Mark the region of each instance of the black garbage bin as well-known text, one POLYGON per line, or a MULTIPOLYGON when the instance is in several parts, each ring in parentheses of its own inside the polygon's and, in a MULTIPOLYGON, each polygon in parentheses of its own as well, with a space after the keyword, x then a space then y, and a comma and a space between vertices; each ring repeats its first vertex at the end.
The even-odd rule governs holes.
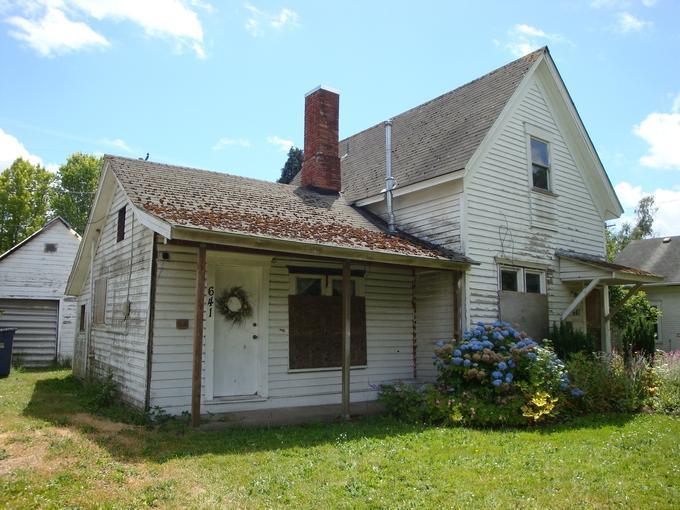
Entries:
POLYGON ((0 377, 7 377, 10 373, 12 360, 13 340, 16 329, 6 328, 2 328, 0 331, 0 377))

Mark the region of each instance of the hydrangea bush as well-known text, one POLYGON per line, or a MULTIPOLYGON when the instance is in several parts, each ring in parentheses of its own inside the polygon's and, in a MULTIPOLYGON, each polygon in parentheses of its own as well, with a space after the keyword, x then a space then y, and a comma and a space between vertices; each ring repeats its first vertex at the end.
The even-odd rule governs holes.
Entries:
MULTIPOLYGON (((513 329, 509 323, 502 322, 480 323, 465 332, 461 340, 441 341, 437 343, 434 359, 438 372, 437 384, 414 390, 410 396, 411 401, 418 400, 421 417, 433 422, 464 423, 487 425, 509 424, 516 425, 550 420, 581 397, 584 392, 572 385, 564 364, 548 345, 541 345, 525 333, 513 329), (417 400, 413 395, 422 395, 417 400)), ((394 392, 388 388, 383 394, 389 393, 394 398, 394 392)), ((388 408, 394 409, 387 400, 388 408)))

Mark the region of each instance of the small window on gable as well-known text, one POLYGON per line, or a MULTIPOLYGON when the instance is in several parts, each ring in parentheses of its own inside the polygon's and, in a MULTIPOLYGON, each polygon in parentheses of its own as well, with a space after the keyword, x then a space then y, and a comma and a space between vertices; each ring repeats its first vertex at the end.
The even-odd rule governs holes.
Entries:
POLYGON ((532 137, 530 141, 531 149, 532 178, 533 186, 540 189, 549 190, 550 188, 550 156, 548 143, 532 137))
POLYGON ((55 243, 45 243, 44 248, 44 252, 47 253, 56 253, 57 251, 57 244, 55 243))
POLYGON ((530 293, 541 294, 541 274, 525 271, 525 292, 530 293))
POLYGON ((501 269, 501 289, 504 291, 511 291, 518 292, 518 271, 513 269, 501 269))
POLYGON ((125 236, 126 211, 126 206, 124 206, 118 211, 117 226, 117 242, 124 240, 125 236))
POLYGON ((82 304, 80 308, 79 326, 79 330, 80 332, 84 332, 85 331, 86 319, 86 305, 82 304))

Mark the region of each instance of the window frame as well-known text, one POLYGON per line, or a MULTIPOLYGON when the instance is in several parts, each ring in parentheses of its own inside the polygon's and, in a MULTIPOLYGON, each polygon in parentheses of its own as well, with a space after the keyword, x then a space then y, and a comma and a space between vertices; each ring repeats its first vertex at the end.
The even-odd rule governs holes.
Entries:
POLYGON ((502 265, 498 265, 498 290, 504 292, 517 292, 534 294, 547 295, 546 274, 545 270, 538 269, 530 267, 502 265), (502 287, 502 274, 504 271, 513 272, 516 274, 517 280, 517 291, 505 290, 502 287), (539 281, 540 293, 531 293, 526 291, 526 273, 539 275, 540 279, 539 281))
POLYGON ((79 332, 85 332, 86 328, 86 313, 87 309, 85 303, 82 303, 80 306, 79 328, 79 332))
POLYGON ((106 315, 108 292, 108 279, 105 277, 94 279, 93 308, 93 326, 103 326, 107 325, 106 319, 107 319, 106 315), (99 290, 103 288, 103 290, 99 290))
POLYGON ((529 139, 530 155, 531 177, 532 188, 538 190, 546 191, 550 192, 552 187, 552 161, 551 146, 550 142, 541 139, 541 138, 534 136, 530 136, 529 139), (548 159, 547 166, 542 163, 533 161, 533 151, 532 145, 534 141, 545 145, 548 159), (546 187, 544 188, 536 185, 534 171, 534 167, 537 167, 546 171, 546 187))
POLYGON ((125 205, 119 209, 117 213, 117 223, 116 240, 117 244, 125 239, 126 210, 126 205, 125 205))
MULTIPOLYGON (((553 149, 554 141, 554 135, 547 131, 531 124, 524 123, 524 128, 526 140, 527 169, 528 173, 527 177, 529 189, 534 192, 550 195, 555 195, 554 180, 554 172, 555 174, 553 149), (548 188, 546 189, 534 186, 533 177, 533 160, 531 144, 532 138, 547 145, 548 158, 547 177, 548 188)), ((544 166, 539 163, 538 166, 544 166)))
POLYGON ((519 268, 504 266, 499 267, 499 288, 501 291, 514 292, 520 292, 521 285, 521 281, 520 270, 519 268), (503 272, 511 272, 515 274, 515 290, 507 290, 503 288, 503 272))

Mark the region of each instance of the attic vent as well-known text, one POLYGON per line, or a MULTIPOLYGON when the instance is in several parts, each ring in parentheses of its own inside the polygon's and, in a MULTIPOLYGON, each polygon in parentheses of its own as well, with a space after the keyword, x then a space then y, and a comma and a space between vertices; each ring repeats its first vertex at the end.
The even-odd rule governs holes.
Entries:
POLYGON ((666 237, 664 238, 663 239, 663 243, 668 243, 672 240, 671 239, 670 237, 666 237))
POLYGON ((53 253, 57 252, 57 244, 53 243, 45 243, 44 248, 44 252, 47 253, 53 253))

